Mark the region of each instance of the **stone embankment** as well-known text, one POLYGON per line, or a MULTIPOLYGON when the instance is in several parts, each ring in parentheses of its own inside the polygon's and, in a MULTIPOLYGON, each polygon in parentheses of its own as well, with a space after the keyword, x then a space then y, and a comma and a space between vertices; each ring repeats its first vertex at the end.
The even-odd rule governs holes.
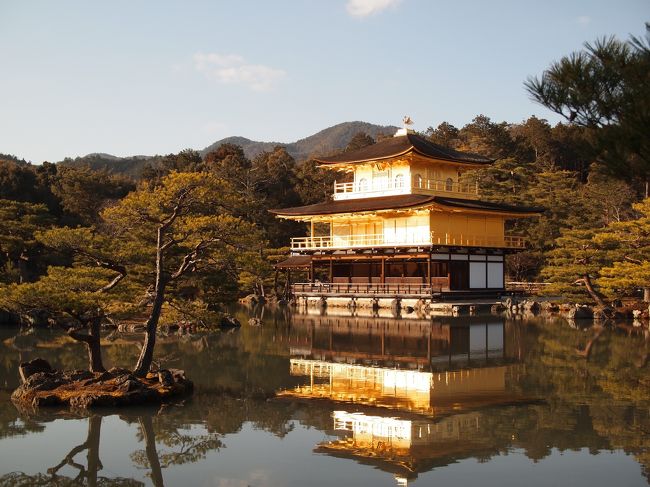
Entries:
POLYGON ((572 303, 557 303, 549 301, 538 301, 532 298, 526 299, 507 298, 500 304, 494 305, 491 310, 494 313, 505 313, 515 316, 529 317, 538 315, 549 316, 553 315, 562 317, 570 321, 581 320, 592 320, 598 322, 603 322, 609 320, 633 320, 635 325, 640 326, 648 323, 650 316, 649 309, 641 304, 630 306, 594 306, 572 303))
POLYGON ((191 394, 193 390, 193 383, 187 378, 182 370, 172 369, 150 373, 145 377, 136 377, 129 370, 116 368, 101 373, 86 371, 59 371, 52 369, 49 363, 42 359, 36 359, 20 364, 20 375, 22 383, 12 394, 11 399, 21 409, 45 407, 69 407, 73 408, 118 407, 162 403, 191 394))

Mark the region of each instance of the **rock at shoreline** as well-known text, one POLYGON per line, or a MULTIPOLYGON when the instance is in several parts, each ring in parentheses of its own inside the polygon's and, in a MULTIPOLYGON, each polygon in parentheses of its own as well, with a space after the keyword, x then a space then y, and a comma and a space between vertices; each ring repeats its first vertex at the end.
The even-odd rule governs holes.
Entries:
POLYGON ((241 327, 241 323, 235 317, 228 315, 224 315, 220 320, 218 326, 222 329, 238 328, 241 327))
POLYGON ((498 314, 502 313, 507 310, 506 306, 504 304, 498 303, 491 306, 490 311, 493 314, 498 314))
POLYGON ((541 312, 544 313, 550 314, 551 313, 555 313, 560 311, 560 307, 558 304, 548 301, 544 301, 540 303, 541 312))
POLYGON ((20 372, 23 382, 12 394, 11 399, 18 408, 25 409, 53 406, 79 408, 131 406, 165 402, 172 399, 190 394, 193 390, 193 383, 186 378, 183 371, 172 369, 149 374, 143 378, 134 376, 129 370, 119 369, 98 373, 86 371, 54 371, 45 360, 36 359, 30 362, 21 364, 20 372))
POLYGON ((569 308, 564 314, 566 318, 571 320, 584 319, 593 319, 594 315, 594 311, 590 306, 584 305, 576 305, 569 308))
POLYGON ((31 361, 20 363, 19 368, 19 372, 21 383, 25 383, 29 377, 35 374, 40 373, 49 373, 54 372, 50 365, 45 359, 37 358, 31 361))
POLYGON ((535 315, 539 313, 541 309, 540 304, 539 302, 532 300, 526 300, 522 303, 521 304, 524 312, 527 312, 532 314, 535 315))

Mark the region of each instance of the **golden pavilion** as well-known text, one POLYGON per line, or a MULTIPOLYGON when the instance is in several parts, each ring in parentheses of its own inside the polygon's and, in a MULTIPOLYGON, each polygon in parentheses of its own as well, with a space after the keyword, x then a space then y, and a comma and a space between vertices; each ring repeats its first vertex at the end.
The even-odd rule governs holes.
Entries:
POLYGON ((331 201, 299 207, 271 210, 277 217, 308 223, 310 235, 291 239, 291 257, 276 266, 280 269, 307 271, 307 282, 293 284, 292 291, 295 296, 422 297, 497 295, 505 289, 504 261, 506 254, 523 250, 526 244, 524 237, 506 234, 506 222, 510 219, 537 216, 541 209, 486 202, 479 199, 479 184, 466 182, 467 172, 492 164, 494 160, 475 154, 461 152, 435 144, 405 127, 392 136, 367 147, 316 160, 321 168, 346 173, 348 182, 335 182, 331 201))

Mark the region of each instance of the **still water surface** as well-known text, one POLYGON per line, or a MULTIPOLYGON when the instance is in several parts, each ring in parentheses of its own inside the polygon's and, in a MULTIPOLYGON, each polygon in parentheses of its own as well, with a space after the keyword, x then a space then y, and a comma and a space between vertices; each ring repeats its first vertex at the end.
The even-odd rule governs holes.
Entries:
MULTIPOLYGON (((565 322, 537 319, 516 321, 493 317, 416 319, 273 313, 266 310, 261 327, 246 326, 233 332, 162 338, 157 353, 163 367, 184 368, 197 387, 194 396, 183 404, 164 407, 95 412, 89 414, 18 413, 9 400, 10 391, 18 385, 17 364, 40 355, 59 368, 82 368, 85 354, 80 345, 68 342, 60 333, 44 331, 18 335, 16 330, 0 330, 0 485, 225 486, 337 486, 454 485, 511 486, 527 485, 624 486, 647 485, 650 477, 650 336, 639 329, 624 325, 601 332, 573 328, 565 322), (261 393, 277 393, 276 399, 264 400, 261 393)), ((105 361, 108 365, 129 365, 137 354, 137 347, 127 335, 106 340, 105 361)), ((239 321, 247 323, 250 310, 237 309, 239 321)))

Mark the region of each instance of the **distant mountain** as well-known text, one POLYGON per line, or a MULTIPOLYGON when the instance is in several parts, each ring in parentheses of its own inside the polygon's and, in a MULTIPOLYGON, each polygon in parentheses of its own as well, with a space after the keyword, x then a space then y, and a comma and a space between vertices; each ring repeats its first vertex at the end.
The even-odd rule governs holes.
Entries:
MULTIPOLYGON (((255 141, 239 136, 228 137, 217 141, 205 148, 199 151, 202 156, 226 143, 240 145, 247 157, 253 158, 265 151, 271 151, 276 145, 284 146, 287 150, 299 163, 315 156, 324 156, 343 151, 354 135, 360 132, 364 132, 376 139, 379 136, 393 135, 398 128, 394 126, 382 126, 359 121, 341 123, 325 129, 298 141, 289 143, 255 141)), ((79 167, 86 166, 96 170, 105 170, 109 172, 122 174, 136 178, 139 177, 147 163, 154 161, 161 156, 141 156, 119 157, 104 153, 93 153, 76 159, 67 158, 59 164, 79 167)))
POLYGON ((230 137, 219 140, 199 152, 202 156, 214 150, 224 143, 233 143, 242 147, 247 157, 253 158, 262 152, 271 150, 278 145, 284 146, 294 159, 301 162, 315 156, 329 155, 343 150, 355 134, 363 131, 374 138, 381 135, 393 135, 398 128, 394 126, 382 126, 359 121, 341 123, 325 129, 303 139, 289 143, 253 141, 243 137, 230 137))

